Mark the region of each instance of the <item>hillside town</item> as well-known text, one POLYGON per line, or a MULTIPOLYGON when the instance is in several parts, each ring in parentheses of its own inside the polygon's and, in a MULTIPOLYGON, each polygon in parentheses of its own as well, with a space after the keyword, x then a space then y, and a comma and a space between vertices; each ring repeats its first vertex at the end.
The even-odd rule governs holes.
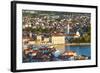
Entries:
POLYGON ((37 62, 54 61, 62 61, 79 60, 86 60, 90 59, 90 54, 89 56, 82 54, 83 55, 79 55, 76 51, 70 50, 70 48, 68 48, 68 46, 75 45, 73 46, 77 46, 81 43, 90 43, 91 41, 91 31, 91 14, 87 13, 79 13, 67 12, 63 12, 45 11, 37 11, 27 10, 23 10, 22 15, 23 13, 22 22, 22 28, 23 34, 22 32, 23 41, 22 39, 23 49, 23 62, 37 62), (66 47, 67 45, 67 48, 66 47))

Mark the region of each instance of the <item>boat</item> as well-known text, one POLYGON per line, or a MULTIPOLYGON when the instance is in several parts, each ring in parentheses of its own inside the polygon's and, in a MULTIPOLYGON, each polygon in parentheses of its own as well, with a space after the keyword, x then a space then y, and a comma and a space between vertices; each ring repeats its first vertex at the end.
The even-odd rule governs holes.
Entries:
POLYGON ((61 55, 69 57, 73 57, 77 56, 77 53, 74 51, 67 51, 65 52, 61 55))

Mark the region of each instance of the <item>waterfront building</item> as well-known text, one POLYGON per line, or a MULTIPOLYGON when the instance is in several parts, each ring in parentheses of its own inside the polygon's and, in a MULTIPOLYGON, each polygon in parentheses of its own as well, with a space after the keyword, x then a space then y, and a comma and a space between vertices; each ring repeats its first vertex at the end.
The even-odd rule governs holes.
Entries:
POLYGON ((52 35, 52 44, 65 44, 65 35, 52 35))
POLYGON ((80 33, 77 31, 75 36, 73 37, 75 38, 79 38, 80 37, 80 33))

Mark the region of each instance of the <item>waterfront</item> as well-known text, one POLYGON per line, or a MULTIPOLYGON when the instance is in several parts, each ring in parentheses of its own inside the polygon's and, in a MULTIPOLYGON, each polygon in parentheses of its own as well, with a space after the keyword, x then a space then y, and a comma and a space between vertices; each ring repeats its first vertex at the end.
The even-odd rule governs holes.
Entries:
POLYGON ((55 61, 66 61, 81 60, 87 60, 91 59, 91 50, 90 45, 75 45, 71 46, 73 45, 68 46, 67 44, 67 46, 61 45, 55 45, 55 48, 54 45, 51 49, 49 46, 41 46, 41 48, 37 47, 33 47, 32 49, 28 49, 28 52, 26 56, 24 52, 23 55, 23 61, 24 63, 31 62, 40 62, 55 61))

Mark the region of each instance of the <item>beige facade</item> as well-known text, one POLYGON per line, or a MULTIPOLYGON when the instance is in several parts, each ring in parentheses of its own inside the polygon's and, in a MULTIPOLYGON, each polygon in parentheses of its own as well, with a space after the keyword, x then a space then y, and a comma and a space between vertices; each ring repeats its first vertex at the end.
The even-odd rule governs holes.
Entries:
POLYGON ((44 38, 45 43, 46 42, 49 42, 49 38, 44 38))
POLYGON ((52 36, 52 44, 65 44, 65 36, 52 36))

